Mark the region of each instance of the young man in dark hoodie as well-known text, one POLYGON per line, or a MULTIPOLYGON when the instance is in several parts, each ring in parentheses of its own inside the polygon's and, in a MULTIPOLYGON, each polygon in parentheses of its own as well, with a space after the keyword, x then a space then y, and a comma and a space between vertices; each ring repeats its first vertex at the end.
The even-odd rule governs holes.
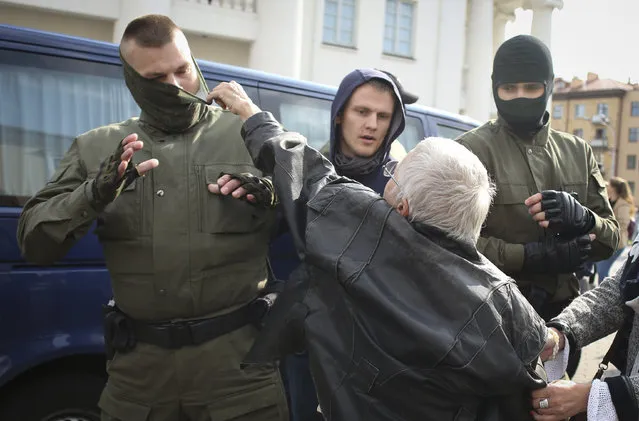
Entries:
MULTIPOLYGON (((356 69, 348 74, 341 82, 331 107, 331 133, 327 147, 322 151, 334 165, 338 174, 351 178, 382 194, 389 179, 384 173, 383 168, 385 164, 393 159, 390 154, 392 144, 404 130, 405 122, 404 104, 416 102, 417 97, 405 91, 395 76, 387 72, 371 69, 356 69)), ((308 363, 308 356, 304 353, 287 357, 282 363, 281 369, 285 382, 288 396, 291 421, 323 420, 317 410, 318 402, 308 363)), ((280 280, 287 280, 290 274, 300 262, 297 258, 291 237, 286 231, 272 242, 270 255, 275 277, 280 280)))

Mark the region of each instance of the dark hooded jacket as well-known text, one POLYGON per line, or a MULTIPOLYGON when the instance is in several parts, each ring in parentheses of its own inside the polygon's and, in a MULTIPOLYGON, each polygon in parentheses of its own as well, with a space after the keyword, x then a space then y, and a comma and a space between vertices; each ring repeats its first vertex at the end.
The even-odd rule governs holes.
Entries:
POLYGON ((392 142, 400 136, 405 126, 405 112, 399 91, 389 76, 383 72, 373 69, 356 69, 347 75, 340 84, 331 108, 331 119, 332 123, 329 142, 329 159, 334 166, 338 174, 356 180, 380 194, 382 194, 388 179, 383 173, 383 165, 390 161, 390 151, 392 142), (358 168, 349 168, 350 162, 341 154, 339 146, 341 138, 341 127, 336 122, 337 117, 342 114, 354 90, 373 79, 382 79, 393 86, 395 97, 395 108, 389 128, 383 143, 377 153, 372 158, 354 158, 363 162, 358 168))
MULTIPOLYGON (((321 150, 335 166, 338 174, 343 175, 355 180, 372 189, 381 195, 388 180, 383 171, 383 165, 392 159, 390 155, 391 144, 403 133, 405 125, 405 112, 400 93, 390 76, 381 71, 373 69, 356 69, 344 77, 339 87, 331 107, 331 129, 328 147, 321 150), (358 158, 361 162, 360 168, 342 171, 338 161, 344 162, 348 159, 340 154, 338 145, 341 137, 341 128, 336 122, 336 118, 342 113, 351 96, 356 89, 373 79, 380 79, 389 83, 393 88, 395 99, 395 107, 391 122, 383 144, 373 158, 369 159, 358 158)), ((284 227, 270 245, 270 258, 275 277, 280 280, 285 280, 289 278, 290 274, 300 263, 296 257, 294 248, 289 231, 284 227)))
POLYGON ((474 245, 456 242, 434 228, 411 223, 371 189, 335 173, 333 166, 297 133, 284 133, 269 113, 262 113, 250 118, 243 127, 245 142, 257 168, 271 174, 302 263, 278 299, 245 363, 269 362, 302 347, 308 349, 313 377, 324 417, 333 421, 462 420, 530 420, 530 390, 545 385, 532 368, 545 343, 546 325, 519 292, 514 282, 478 253, 474 245))

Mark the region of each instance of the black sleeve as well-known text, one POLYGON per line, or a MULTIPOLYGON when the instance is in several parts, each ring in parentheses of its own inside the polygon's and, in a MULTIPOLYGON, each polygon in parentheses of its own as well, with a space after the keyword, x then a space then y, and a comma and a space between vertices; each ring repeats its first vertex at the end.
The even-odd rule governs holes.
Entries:
POLYGON ((604 379, 608 386, 615 410, 620 421, 635 421, 639 419, 639 407, 636 394, 632 384, 627 376, 617 376, 604 379))
POLYGON ((332 165, 320 152, 308 145, 306 139, 299 133, 284 131, 280 125, 269 112, 261 112, 249 118, 244 124, 242 131, 243 138, 256 167, 267 175, 271 175, 281 210, 292 237, 301 261, 305 253, 306 204, 328 183, 338 178, 332 165))

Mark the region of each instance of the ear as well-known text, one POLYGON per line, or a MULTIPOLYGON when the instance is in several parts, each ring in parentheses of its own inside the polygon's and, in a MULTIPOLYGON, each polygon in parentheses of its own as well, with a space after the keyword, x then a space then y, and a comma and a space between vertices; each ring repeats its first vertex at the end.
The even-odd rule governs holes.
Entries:
POLYGON ((409 204, 406 198, 403 198, 397 206, 396 208, 399 213, 404 217, 408 217, 409 215, 409 204))
POLYGON ((341 113, 337 115, 334 120, 334 124, 338 124, 337 125, 342 123, 342 117, 341 113))

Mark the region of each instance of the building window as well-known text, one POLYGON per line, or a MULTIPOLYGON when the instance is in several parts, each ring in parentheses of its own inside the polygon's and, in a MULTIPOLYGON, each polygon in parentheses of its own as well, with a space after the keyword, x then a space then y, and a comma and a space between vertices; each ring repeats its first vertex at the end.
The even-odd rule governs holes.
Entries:
POLYGON ((410 57, 413 53, 413 30, 415 6, 414 1, 396 0, 386 0, 386 7, 385 28, 383 53, 410 57))
POLYGON ((585 116, 585 105, 583 104, 578 104, 576 105, 575 106, 575 118, 584 118, 585 116))
POLYGON ((639 128, 629 128, 629 142, 635 143, 635 142, 639 141, 639 128))
POLYGON ((628 181, 628 184, 633 195, 635 194, 635 182, 631 181, 628 181))
POLYGON ((323 35, 323 42, 325 43, 351 47, 355 45, 354 39, 355 25, 355 0, 325 0, 323 35))
POLYGON ((606 129, 604 128, 597 128, 595 134, 595 139, 606 139, 606 129))
POLYGON ((631 103, 631 116, 639 116, 639 101, 634 101, 632 102, 631 103))
POLYGON ((579 129, 574 129, 573 132, 574 135, 580 138, 583 138, 584 134, 584 132, 582 128, 577 128, 579 129))
POLYGON ((555 119, 559 119, 563 118, 563 105, 559 104, 553 106, 553 116, 551 116, 555 119))
POLYGON ((597 104, 597 115, 603 115, 607 117, 608 115, 608 111, 609 109, 608 104, 604 103, 601 103, 597 104))
POLYGON ((636 155, 628 155, 627 158, 627 168, 628 170, 632 170, 636 169, 636 155))

